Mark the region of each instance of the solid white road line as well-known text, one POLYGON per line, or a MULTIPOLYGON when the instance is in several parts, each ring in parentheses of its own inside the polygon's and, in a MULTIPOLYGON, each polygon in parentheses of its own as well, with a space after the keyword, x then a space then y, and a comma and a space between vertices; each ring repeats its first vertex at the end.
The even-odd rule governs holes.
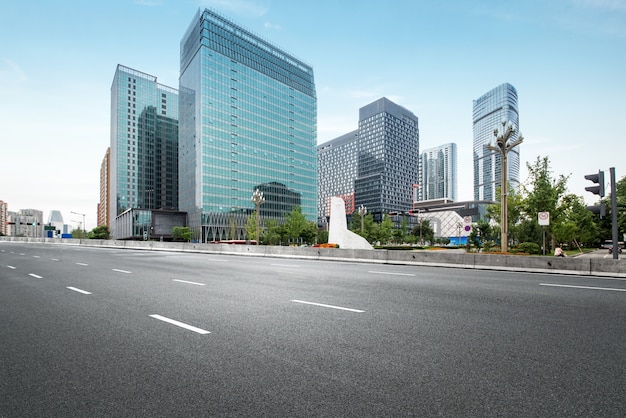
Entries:
POLYGON ((389 275, 408 276, 415 276, 415 274, 405 273, 386 272, 378 271, 368 271, 368 273, 377 274, 389 275))
POLYGON ((270 264, 270 266, 284 267, 293 268, 298 268, 301 266, 297 265, 279 264, 270 264))
POLYGON ((11 269, 16 269, 16 267, 10 265, 6 266, 11 269))
POLYGON ((111 269, 114 271, 127 274, 131 274, 131 272, 129 271, 117 269, 111 269))
POLYGON ((291 302, 313 305, 323 307, 335 309, 349 311, 351 312, 362 313, 366 311, 349 308, 330 305, 319 303, 305 301, 299 300, 291 300, 291 302))
POLYGON ((588 289, 586 290, 600 290, 611 291, 626 292, 626 289, 612 288, 597 287, 585 286, 565 285, 555 284, 544 283, 540 283, 540 287, 541 286, 560 287, 567 288, 588 289))
POLYGON ((177 279, 173 279, 173 281, 189 284, 191 284, 200 286, 204 286, 207 285, 203 283, 191 282, 193 281, 188 281, 177 279))
POLYGON ((36 255, 34 256, 32 257, 34 258, 40 258, 40 256, 36 255))
POLYGON ((88 264, 84 263, 76 262, 78 263, 74 263, 77 265, 84 266, 88 266, 88 264))
POLYGON ((54 258, 52 259, 50 260, 52 261, 59 261, 59 259, 54 258))
POLYGON ((42 279, 41 278, 43 277, 35 274, 30 273, 29 276, 36 278, 42 279))
POLYGON ((210 332, 190 325, 156 314, 152 314, 154 315, 150 315, 150 317, 169 323, 189 330, 200 334, 210 334, 210 332))
POLYGON ((67 289, 73 290, 73 291, 88 295, 92 294, 91 293, 91 292, 86 291, 73 287, 67 287, 67 289))

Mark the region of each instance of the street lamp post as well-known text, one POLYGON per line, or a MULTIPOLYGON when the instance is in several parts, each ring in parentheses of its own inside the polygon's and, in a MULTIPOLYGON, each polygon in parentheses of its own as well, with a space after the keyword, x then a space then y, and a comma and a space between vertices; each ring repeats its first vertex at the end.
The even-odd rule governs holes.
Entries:
POLYGON ((256 245, 259 245, 260 231, 260 207, 262 203, 264 203, 265 199, 262 192, 256 189, 251 197, 251 201, 255 204, 256 208, 256 245))
POLYGON ((85 214, 83 214, 75 212, 71 212, 72 214, 81 215, 83 218, 82 227, 83 225, 83 238, 86 238, 85 220, 85 214))
POLYGON ((361 231, 363 234, 364 230, 364 217, 367 213, 367 209, 365 206, 361 205, 358 210, 358 214, 360 215, 361 219, 361 231))
POLYGON ((523 137, 520 133, 516 139, 509 143, 508 141, 511 136, 515 134, 516 130, 512 122, 503 120, 501 123, 501 130, 494 128, 494 135, 496 138, 496 146, 489 144, 485 147, 490 151, 499 152, 501 156, 501 217, 500 221, 501 227, 501 252, 508 252, 508 218, 507 197, 508 193, 507 178, 507 155, 510 150, 523 142, 523 137))

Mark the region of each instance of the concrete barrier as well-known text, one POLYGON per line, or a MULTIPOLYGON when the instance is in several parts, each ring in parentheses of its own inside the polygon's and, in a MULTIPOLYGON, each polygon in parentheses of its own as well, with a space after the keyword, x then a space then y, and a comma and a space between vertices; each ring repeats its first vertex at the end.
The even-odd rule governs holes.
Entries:
POLYGON ((279 246, 184 243, 177 242, 98 240, 12 237, 0 237, 0 242, 13 242, 44 243, 54 245, 76 245, 111 248, 157 251, 171 251, 253 256, 260 257, 275 257, 360 262, 386 264, 417 265, 440 267, 451 267, 473 269, 551 273, 613 277, 626 277, 626 259, 621 260, 598 258, 525 256, 473 253, 462 253, 446 251, 372 250, 279 246))

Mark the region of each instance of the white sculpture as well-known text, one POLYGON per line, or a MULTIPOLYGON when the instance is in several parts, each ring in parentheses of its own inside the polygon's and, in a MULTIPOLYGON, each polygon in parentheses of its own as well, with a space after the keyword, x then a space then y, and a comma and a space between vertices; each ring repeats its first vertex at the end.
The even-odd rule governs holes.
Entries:
POLYGON ((345 207, 345 203, 343 199, 338 197, 331 197, 331 205, 328 242, 331 243, 338 244, 341 249, 374 249, 367 240, 359 235, 348 230, 347 225, 345 207))

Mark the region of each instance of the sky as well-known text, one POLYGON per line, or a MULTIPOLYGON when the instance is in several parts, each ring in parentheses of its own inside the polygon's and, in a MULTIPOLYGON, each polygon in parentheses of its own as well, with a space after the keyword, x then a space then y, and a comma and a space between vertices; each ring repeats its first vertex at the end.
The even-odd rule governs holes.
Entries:
POLYGON ((567 175, 569 192, 583 197, 589 205, 598 199, 583 188, 592 185, 583 175, 607 169, 615 167, 617 181, 626 175, 626 132, 619 124, 626 114, 626 0, 452 0, 448 1, 414 0, 110 0, 103 2, 76 0, 8 0, 0 4, 0 199, 8 203, 9 211, 40 209, 46 222, 51 210, 61 210, 65 223, 78 228, 84 216, 87 231, 97 226, 100 166, 110 141, 110 89, 118 63, 157 77, 159 83, 178 88, 180 41, 198 10, 208 7, 314 67, 318 104, 318 143, 323 143, 358 128, 358 109, 384 96, 414 113, 419 119, 421 150, 450 142, 458 144, 458 200, 473 200, 472 125, 472 101, 506 81, 518 90, 520 130, 522 134, 520 181, 528 178, 527 164, 548 156, 553 176, 567 175))

